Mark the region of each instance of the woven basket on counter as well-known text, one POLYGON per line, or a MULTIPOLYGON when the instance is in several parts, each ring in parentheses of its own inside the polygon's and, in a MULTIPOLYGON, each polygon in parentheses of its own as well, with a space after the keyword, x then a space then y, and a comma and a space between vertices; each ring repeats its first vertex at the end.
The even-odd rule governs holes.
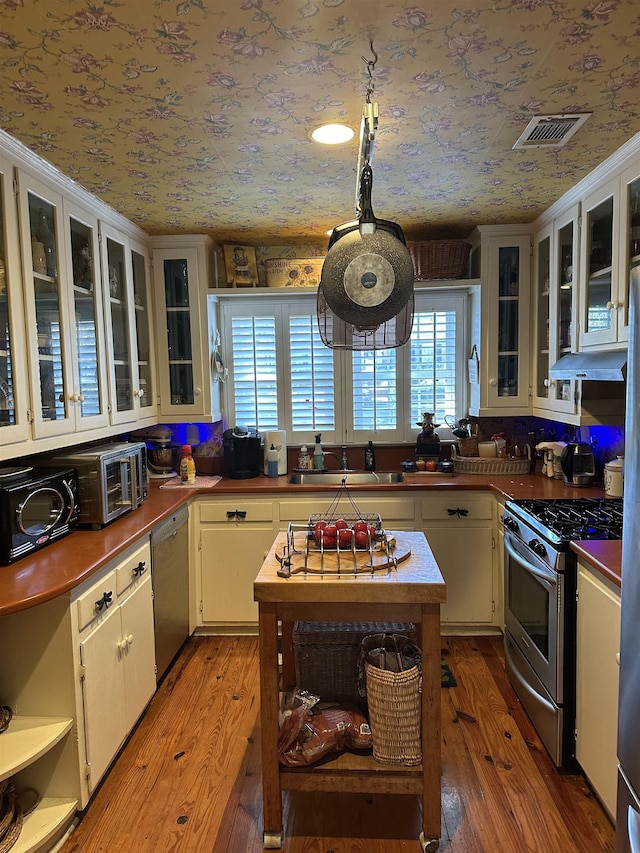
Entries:
POLYGON ((358 663, 361 642, 366 635, 386 632, 402 634, 415 639, 416 631, 414 623, 382 623, 360 622, 349 623, 296 621, 294 625, 293 638, 296 684, 298 688, 307 690, 324 701, 351 702, 364 707, 364 701, 358 691, 358 663))
POLYGON ((468 457, 459 455, 455 445, 451 445, 451 457, 453 461, 455 473, 484 475, 489 474, 521 475, 529 473, 531 462, 529 445, 525 445, 525 455, 518 458, 507 458, 497 457, 493 458, 481 457, 468 457))
POLYGON ((460 240, 436 240, 413 243, 408 245, 408 249, 413 261, 416 281, 459 279, 467 277, 467 266, 471 245, 467 242, 460 240))

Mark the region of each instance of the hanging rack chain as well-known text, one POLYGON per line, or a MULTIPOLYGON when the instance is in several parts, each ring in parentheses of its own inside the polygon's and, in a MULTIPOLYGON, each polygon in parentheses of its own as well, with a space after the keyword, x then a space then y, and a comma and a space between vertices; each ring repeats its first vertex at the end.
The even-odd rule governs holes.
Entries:
POLYGON ((361 57, 367 66, 369 77, 369 81, 366 93, 366 103, 371 103, 371 98, 374 91, 373 72, 378 59, 378 55, 373 46, 373 42, 370 40, 370 49, 374 59, 368 59, 363 56, 361 57))

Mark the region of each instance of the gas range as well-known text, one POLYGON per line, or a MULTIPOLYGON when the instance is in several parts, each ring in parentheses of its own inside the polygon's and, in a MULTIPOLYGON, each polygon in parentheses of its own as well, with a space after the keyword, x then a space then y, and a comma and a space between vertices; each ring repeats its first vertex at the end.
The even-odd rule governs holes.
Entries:
POLYGON ((526 539, 528 534, 523 534, 518 528, 518 521, 524 523, 528 529, 544 539, 557 550, 567 550, 570 542, 577 540, 618 540, 622 538, 623 498, 564 498, 562 499, 534 499, 512 500, 506 502, 504 521, 506 528, 526 539))

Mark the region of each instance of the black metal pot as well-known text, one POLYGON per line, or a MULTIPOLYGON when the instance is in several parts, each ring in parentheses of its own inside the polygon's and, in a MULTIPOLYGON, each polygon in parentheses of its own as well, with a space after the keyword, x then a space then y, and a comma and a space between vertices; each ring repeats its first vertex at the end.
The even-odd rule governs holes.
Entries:
POLYGON ((336 316, 359 329, 373 329, 397 315, 407 303, 413 292, 414 276, 413 262, 407 248, 402 230, 397 223, 375 219, 371 204, 372 170, 368 164, 363 169, 360 185, 361 212, 359 219, 335 227, 329 242, 329 249, 323 265, 320 286, 327 304, 336 316))

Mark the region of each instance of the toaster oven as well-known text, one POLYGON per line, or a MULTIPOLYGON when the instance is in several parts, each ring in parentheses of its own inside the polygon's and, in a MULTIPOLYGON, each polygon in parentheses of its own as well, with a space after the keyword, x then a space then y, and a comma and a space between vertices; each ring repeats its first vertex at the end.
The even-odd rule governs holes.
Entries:
POLYGON ((42 463, 51 466, 71 466, 77 470, 78 523, 98 530, 124 514, 139 507, 148 495, 146 448, 144 442, 118 442, 75 451, 71 450, 48 458, 42 463))

